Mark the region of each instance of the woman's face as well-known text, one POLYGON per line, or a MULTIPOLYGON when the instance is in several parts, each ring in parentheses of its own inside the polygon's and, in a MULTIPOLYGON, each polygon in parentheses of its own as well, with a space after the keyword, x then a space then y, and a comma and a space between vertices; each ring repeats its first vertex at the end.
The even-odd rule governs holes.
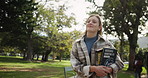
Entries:
POLYGON ((88 19, 86 23, 86 31, 89 32, 98 32, 99 31, 101 26, 99 26, 99 19, 95 16, 93 16, 89 18, 88 19))

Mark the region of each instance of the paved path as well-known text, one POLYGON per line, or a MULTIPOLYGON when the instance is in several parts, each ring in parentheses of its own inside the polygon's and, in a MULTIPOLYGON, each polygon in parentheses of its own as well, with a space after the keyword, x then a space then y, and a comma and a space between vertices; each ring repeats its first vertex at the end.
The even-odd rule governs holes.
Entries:
POLYGON ((146 75, 141 75, 141 78, 148 78, 146 75))
POLYGON ((73 75, 72 77, 68 77, 71 78, 75 78, 73 75))

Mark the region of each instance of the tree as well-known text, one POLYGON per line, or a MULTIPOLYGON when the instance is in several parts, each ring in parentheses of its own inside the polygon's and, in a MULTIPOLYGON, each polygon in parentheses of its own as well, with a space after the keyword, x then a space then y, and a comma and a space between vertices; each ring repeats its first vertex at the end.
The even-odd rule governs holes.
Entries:
MULTIPOLYGON (((47 61, 48 59, 48 55, 57 48, 57 45, 59 45, 59 40, 64 38, 65 37, 59 38, 62 37, 58 34, 62 32, 63 27, 70 27, 74 24, 76 24, 75 19, 73 16, 67 16, 65 13, 65 12, 67 8, 65 5, 59 5, 59 7, 55 8, 54 7, 52 4, 47 8, 44 7, 44 5, 38 5, 37 7, 37 3, 34 2, 34 0, 5 0, 1 2, 0 7, 1 5, 0 10, 1 14, 0 15, 0 32, 3 32, 1 33, 0 34, 0 46, 7 47, 17 48, 18 49, 24 53, 24 59, 31 61, 33 58, 35 54, 42 55, 43 55, 42 61, 47 61), (10 24, 6 23, 10 20, 10 24)), ((65 46, 62 47, 65 48, 65 46)))
POLYGON ((137 44, 138 35, 141 31, 143 26, 145 26, 145 21, 146 23, 148 13, 147 12, 147 0, 141 0, 143 1, 139 0, 105 0, 105 2, 102 9, 103 9, 104 17, 106 22, 105 27, 109 30, 114 31, 119 35, 123 36, 122 35, 123 33, 127 35, 130 47, 129 62, 129 66, 128 70, 133 70, 133 64, 135 56, 137 44), (118 33, 119 31, 119 34, 118 33))
POLYGON ((36 4, 34 0, 31 0, 27 2, 24 4, 25 9, 24 10, 25 13, 22 17, 22 21, 24 24, 23 23, 24 29, 24 31, 27 38, 27 44, 28 48, 27 46, 28 50, 26 60, 31 61, 32 59, 33 48, 32 45, 33 47, 32 42, 32 34, 35 26, 36 27, 37 26, 36 21, 37 18, 33 16, 37 15, 36 14, 36 12, 34 12, 38 9, 36 8, 37 2, 36 4))
POLYGON ((63 59, 61 58, 68 59, 70 58, 70 53, 73 41, 74 41, 80 36, 81 32, 79 31, 78 31, 74 30, 76 31, 66 32, 62 32, 58 33, 58 35, 56 36, 59 36, 55 38, 58 38, 58 42, 55 44, 57 44, 56 48, 56 52, 58 56, 59 61, 60 61, 63 59))
MULTIPOLYGON (((55 54, 58 49, 58 46, 61 45, 60 42, 60 40, 64 37, 66 36, 62 35, 59 33, 61 33, 64 26, 65 27, 70 27, 73 25, 71 24, 76 24, 75 19, 74 17, 70 16, 68 16, 65 14, 66 8, 65 4, 61 5, 58 6, 60 7, 54 8, 53 9, 54 5, 53 7, 51 2, 51 6, 50 6, 47 8, 44 7, 44 5, 39 5, 38 13, 37 17, 38 15, 38 18, 37 23, 41 26, 36 28, 36 32, 43 33, 44 33, 45 37, 46 36, 45 40, 44 40, 46 44, 45 43, 45 47, 44 45, 46 51, 44 53, 43 51, 43 56, 42 60, 44 61, 48 61, 48 56, 51 52, 55 52, 55 54), (60 35, 59 37, 59 34, 60 34, 60 35)), ((64 45, 63 48, 65 47, 64 45)))
MULTIPOLYGON (((123 52, 119 52, 120 55, 122 55, 121 59, 124 61, 128 61, 129 51, 129 44, 127 40, 125 40, 124 43, 124 48, 123 52)), ((114 42, 114 45, 117 50, 120 51, 120 46, 119 48, 120 44, 120 41, 119 40, 115 40, 110 42, 114 42)))
MULTIPOLYGON (((6 31, 9 36, 7 38, 9 42, 12 41, 10 44, 12 43, 15 44, 12 46, 15 46, 20 47, 16 45, 18 45, 18 43, 22 43, 18 41, 22 41, 19 39, 25 38, 22 40, 26 40, 27 38, 27 42, 24 45, 27 43, 29 44, 26 46, 28 50, 27 58, 26 59, 30 61, 32 59, 31 54, 32 56, 32 50, 31 46, 32 48, 31 41, 31 36, 33 32, 33 28, 36 26, 37 26, 35 22, 36 18, 34 17, 35 15, 35 11, 37 8, 36 9, 37 2, 36 4, 34 0, 3 0, 2 2, 1 0, 0 7, 1 5, 0 13, 1 11, 0 16, 0 32, 6 33, 6 31), (22 35, 24 36, 26 37, 22 37, 22 35), (13 43, 14 42, 15 42, 17 43, 13 43)), ((6 42, 3 38, 2 40, 4 40, 6 42)))

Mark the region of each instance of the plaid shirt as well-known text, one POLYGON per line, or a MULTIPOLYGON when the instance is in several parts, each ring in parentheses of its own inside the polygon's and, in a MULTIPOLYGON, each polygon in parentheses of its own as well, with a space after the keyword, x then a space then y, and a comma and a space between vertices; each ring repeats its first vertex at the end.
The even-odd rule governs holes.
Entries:
POLYGON ((111 74, 109 75, 111 76, 99 77, 98 77, 94 74, 96 73, 88 72, 90 71, 89 67, 93 65, 96 65, 96 51, 103 48, 114 48, 112 44, 108 41, 104 39, 100 36, 98 36, 98 40, 96 40, 96 41, 93 45, 91 51, 91 59, 89 56, 88 51, 86 45, 84 41, 84 36, 80 39, 75 41, 73 45, 70 57, 71 64, 73 68, 74 71, 77 72, 76 78, 116 78, 116 74, 118 70, 122 69, 124 66, 123 62, 122 61, 119 56, 119 54, 117 54, 116 60, 117 61, 113 64, 109 66, 113 69, 113 73, 111 74))

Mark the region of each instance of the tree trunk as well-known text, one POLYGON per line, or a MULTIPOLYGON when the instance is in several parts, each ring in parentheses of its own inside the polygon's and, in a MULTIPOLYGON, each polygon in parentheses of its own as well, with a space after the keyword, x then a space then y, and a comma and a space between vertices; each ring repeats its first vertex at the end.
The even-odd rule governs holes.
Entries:
POLYGON ((45 56, 43 61, 48 61, 48 55, 51 53, 52 49, 51 47, 48 51, 47 49, 46 52, 44 56, 45 56))
POLYGON ((23 51, 23 59, 26 60, 26 53, 27 52, 23 51))
POLYGON ((134 48, 130 46, 130 50, 129 59, 129 65, 128 70, 133 71, 133 65, 135 57, 136 51, 135 53, 135 48, 134 48))
POLYGON ((37 54, 37 60, 39 60, 39 54, 37 54))
POLYGON ((121 33, 120 46, 120 56, 123 61, 123 52, 124 52, 123 48, 124 42, 124 37, 123 33, 121 33))
POLYGON ((62 58, 62 53, 60 53, 59 61, 61 62, 62 58))
POLYGON ((34 52, 32 55, 32 60, 34 60, 35 56, 34 52))
POLYGON ((45 55, 45 53, 43 53, 42 56, 42 61, 44 61, 45 55))
POLYGON ((132 35, 130 35, 132 36, 128 38, 129 40, 130 48, 129 61, 129 65, 128 70, 133 71, 133 65, 135 57, 136 52, 137 42, 138 37, 135 35, 136 36, 132 35))
POLYGON ((27 59, 25 60, 30 61, 32 61, 32 52, 33 54, 32 45, 32 39, 31 35, 29 35, 28 40, 28 46, 27 59))
POLYGON ((55 60, 55 52, 53 52, 52 59, 53 60, 55 60))

